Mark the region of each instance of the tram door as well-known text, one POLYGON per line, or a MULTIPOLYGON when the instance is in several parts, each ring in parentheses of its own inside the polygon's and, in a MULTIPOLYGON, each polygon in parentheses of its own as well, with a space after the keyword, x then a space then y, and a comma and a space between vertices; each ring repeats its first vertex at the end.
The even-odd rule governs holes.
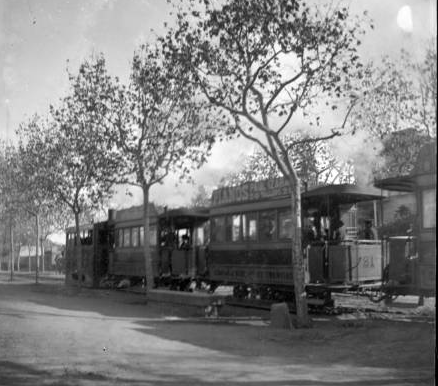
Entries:
POLYGON ((191 229, 185 228, 176 229, 172 224, 161 224, 160 237, 160 273, 166 275, 189 275, 190 259, 192 248, 192 233, 191 229))
POLYGON ((101 279, 108 273, 109 265, 109 251, 113 236, 110 232, 107 223, 103 222, 94 225, 94 229, 93 256, 93 287, 98 287, 101 279))

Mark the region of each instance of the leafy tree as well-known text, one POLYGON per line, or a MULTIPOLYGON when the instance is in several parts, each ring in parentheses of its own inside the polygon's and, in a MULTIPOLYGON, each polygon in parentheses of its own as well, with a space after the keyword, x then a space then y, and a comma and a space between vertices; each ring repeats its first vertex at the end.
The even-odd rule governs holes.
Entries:
POLYGON ((18 186, 16 183, 16 166, 19 158, 17 152, 16 147, 11 144, 5 143, 0 143, 0 216, 5 224, 8 224, 8 232, 9 246, 9 252, 10 256, 8 265, 11 273, 11 280, 13 280, 14 262, 14 230, 16 221, 19 211, 17 197, 20 193, 18 186))
MULTIPOLYGON (((112 104, 115 91, 107 73, 103 56, 99 56, 81 64, 77 75, 69 75, 71 86, 70 92, 61 101, 58 107, 51 106, 51 117, 46 122, 40 121, 32 125, 27 125, 22 128, 22 135, 26 143, 26 149, 32 156, 39 177, 45 189, 53 195, 58 203, 69 208, 75 219, 76 235, 76 244, 80 239, 79 224, 80 216, 85 210, 99 207, 106 198, 111 195, 113 184, 119 171, 120 159, 118 154, 110 145, 107 139, 111 137, 110 126, 114 110, 112 104)), ((81 254, 76 250, 76 259, 79 278, 78 283, 80 287, 83 275, 81 254)))
POLYGON ((384 161, 380 168, 376 168, 376 177, 386 177, 409 173, 412 169, 420 148, 436 136, 437 87, 436 72, 437 65, 436 38, 426 49, 424 58, 419 62, 415 61, 407 51, 401 51, 399 58, 395 61, 388 57, 384 57, 381 64, 371 64, 367 69, 360 85, 364 91, 358 107, 352 115, 352 122, 353 130, 364 130, 382 141, 383 147, 381 155, 384 161))
MULTIPOLYGON (((349 10, 334 5, 308 4, 299 0, 263 0, 255 2, 244 0, 228 0, 217 4, 212 0, 197 1, 192 0, 188 6, 177 8, 176 27, 170 29, 163 39, 164 51, 169 61, 185 67, 186 76, 190 76, 190 81, 198 87, 206 99, 215 109, 232 119, 236 133, 257 143, 275 163, 292 188, 293 194, 291 206, 294 214, 292 222, 292 255, 298 326, 310 326, 305 295, 303 257, 301 249, 300 208, 300 184, 299 177, 289 154, 290 147, 282 140, 284 132, 298 131, 293 119, 300 112, 310 117, 311 107, 321 107, 322 97, 335 110, 338 104, 330 104, 332 100, 341 99, 345 107, 349 81, 362 68, 357 51, 361 35, 364 31, 362 18, 350 15, 349 10)), ((309 143, 334 137, 344 128, 345 122, 331 130, 322 130, 320 116, 312 118, 320 130, 304 141, 309 143)), ((354 97, 345 112, 347 117, 355 102, 354 97)))
MULTIPOLYGON (((38 283, 40 254, 41 251, 41 261, 44 262, 44 256, 42 230, 41 224, 43 220, 47 221, 50 212, 55 210, 55 199, 45 184, 46 176, 44 175, 45 171, 37 161, 42 157, 37 153, 44 149, 39 149, 37 143, 33 143, 32 137, 25 137, 26 133, 35 131, 34 135, 39 132, 40 125, 43 125, 43 121, 39 116, 35 115, 32 119, 21 124, 18 130, 19 141, 18 142, 17 153, 18 157, 15 167, 15 180, 19 193, 17 196, 17 203, 24 213, 29 214, 35 218, 35 230, 34 234, 36 249, 36 271, 35 275, 36 283, 38 283)), ((29 239, 27 244, 33 244, 29 239)))
POLYGON ((153 276, 149 234, 149 196, 151 187, 162 182, 170 172, 178 172, 181 179, 187 179, 191 170, 205 162, 214 140, 209 129, 209 117, 203 114, 203 110, 193 97, 193 89, 177 66, 172 68, 164 66, 160 52, 156 47, 144 45, 134 53, 129 86, 121 90, 123 97, 119 102, 119 120, 114 122, 118 132, 117 143, 124 160, 124 174, 127 178, 127 183, 141 187, 143 194, 144 246, 145 265, 147 289, 151 289, 153 285, 153 276))

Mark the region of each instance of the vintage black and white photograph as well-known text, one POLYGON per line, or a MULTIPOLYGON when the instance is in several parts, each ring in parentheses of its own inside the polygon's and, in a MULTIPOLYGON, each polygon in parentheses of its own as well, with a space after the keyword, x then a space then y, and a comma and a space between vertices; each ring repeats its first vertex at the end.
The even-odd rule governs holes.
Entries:
POLYGON ((154 386, 427 386, 435 385, 436 341, 437 0, 0 0, 0 386, 78 386, 131 385, 154 386))

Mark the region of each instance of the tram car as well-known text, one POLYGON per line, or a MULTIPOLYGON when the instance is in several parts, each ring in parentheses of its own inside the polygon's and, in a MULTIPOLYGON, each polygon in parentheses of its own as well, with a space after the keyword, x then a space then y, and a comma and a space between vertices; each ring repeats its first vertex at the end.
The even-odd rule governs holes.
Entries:
POLYGON ((409 175, 379 180, 374 184, 379 188, 391 191, 402 192, 411 192, 415 194, 417 216, 408 234, 402 234, 388 238, 387 247, 387 258, 381 298, 386 298, 399 295, 417 295, 421 297, 436 296, 436 167, 437 149, 435 141, 424 146, 420 151, 414 168, 409 175))
MULTIPOLYGON (((110 233, 109 243, 110 243, 109 253, 108 274, 113 276, 117 276, 133 278, 141 278, 145 276, 144 247, 143 205, 142 205, 116 211, 112 210, 109 211, 108 222, 110 233)), ((152 259, 152 265, 155 272, 158 266, 157 235, 158 212, 156 208, 153 204, 149 204, 149 233, 150 251, 152 259)))
MULTIPOLYGON (((244 184, 240 186, 223 188, 213 192, 210 214, 211 230, 211 238, 209 248, 209 265, 210 277, 212 281, 234 285, 234 296, 238 298, 254 297, 258 299, 294 302, 291 241, 291 190, 282 178, 277 179, 244 184)), ((315 187, 302 193, 303 233, 303 251, 307 268, 307 289, 310 303, 318 304, 320 300, 329 299, 331 291, 356 287, 362 285, 375 283, 381 280, 383 261, 382 241, 378 240, 360 240, 357 230, 356 224, 345 224, 356 231, 350 237, 341 239, 334 236, 341 222, 341 217, 357 202, 380 200, 382 196, 380 191, 372 187, 364 188, 348 184, 315 187)))
MULTIPOLYGON (((131 286, 142 282, 145 276, 144 243, 143 206, 135 206, 130 208, 118 210, 109 210, 107 221, 90 225, 84 225, 80 227, 80 239, 76 242, 75 228, 71 227, 66 230, 66 282, 71 285, 79 280, 79 274, 78 263, 82 261, 82 285, 89 287, 99 287, 104 280, 107 284, 116 283, 124 278, 129 278, 131 286)), ((205 278, 207 269, 208 218, 208 208, 201 208, 191 209, 183 208, 170 210, 159 210, 153 204, 149 204, 150 219, 149 236, 150 251, 155 282, 155 286, 168 286, 174 289, 186 290, 193 278, 205 278)))
POLYGON ((101 279, 107 274, 109 266, 109 255, 111 242, 110 237, 112 233, 109 226, 108 221, 93 224, 80 226, 80 237, 78 241, 76 235, 76 231, 74 227, 66 228, 66 240, 65 259, 66 283, 71 284, 76 283, 80 279, 84 286, 93 287, 98 287, 101 279), (80 263, 82 266, 82 270, 78 269, 80 263))
MULTIPOLYGON (((283 179, 279 178, 218 189, 213 192, 211 208, 186 208, 157 210, 151 203, 149 235, 155 286, 179 290, 190 290, 203 285, 212 290, 220 285, 233 286, 235 298, 294 302, 291 241, 291 191, 283 179)), ((380 190, 349 185, 330 185, 311 189, 302 193, 303 223, 308 224, 310 220, 315 232, 313 239, 304 236, 303 251, 307 268, 307 289, 310 299, 318 304, 330 298, 330 291, 348 288, 380 280, 382 275, 383 259, 381 242, 377 240, 361 240, 356 233, 344 240, 334 239, 335 226, 354 203, 380 199, 380 190)), ((142 206, 110 212, 106 222, 83 228, 79 245, 75 245, 74 229, 67 230, 67 275, 69 283, 78 280, 77 253, 82 253, 83 285, 98 286, 104 276, 118 280, 129 278, 132 284, 142 281, 145 275, 142 206)), ((355 229, 354 224, 346 224, 355 229)))

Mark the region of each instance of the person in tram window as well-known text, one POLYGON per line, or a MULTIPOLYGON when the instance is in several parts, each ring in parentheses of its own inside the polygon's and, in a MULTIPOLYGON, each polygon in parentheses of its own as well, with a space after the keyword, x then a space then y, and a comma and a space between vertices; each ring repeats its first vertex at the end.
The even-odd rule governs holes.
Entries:
POLYGON ((377 231, 374 227, 372 221, 373 220, 366 220, 364 225, 363 236, 362 238, 366 240, 377 240, 377 231))
POLYGON ((346 230, 344 224, 340 219, 339 221, 335 222, 334 225, 335 228, 333 232, 333 240, 340 242, 344 241, 346 236, 346 230))
POLYGON ((316 236, 314 231, 312 227, 312 224, 308 223, 309 224, 305 224, 305 226, 303 230, 302 241, 303 247, 305 247, 308 245, 309 245, 316 240, 316 236))
POLYGON ((185 235, 182 235, 182 241, 180 247, 180 249, 188 249, 190 248, 189 237, 187 234, 183 234, 185 235))

